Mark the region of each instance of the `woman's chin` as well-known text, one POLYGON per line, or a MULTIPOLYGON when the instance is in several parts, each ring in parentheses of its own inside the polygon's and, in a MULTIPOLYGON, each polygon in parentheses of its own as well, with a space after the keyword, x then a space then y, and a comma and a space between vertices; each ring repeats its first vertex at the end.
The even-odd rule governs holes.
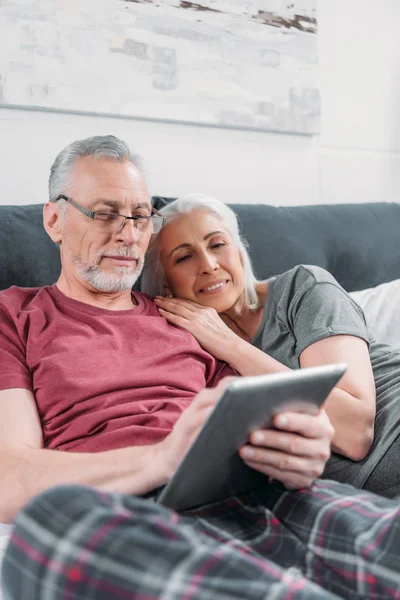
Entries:
POLYGON ((220 298, 216 296, 198 295, 197 298, 198 303, 206 307, 213 308, 219 313, 225 312, 229 310, 235 302, 235 301, 228 297, 223 298, 221 294, 220 298))

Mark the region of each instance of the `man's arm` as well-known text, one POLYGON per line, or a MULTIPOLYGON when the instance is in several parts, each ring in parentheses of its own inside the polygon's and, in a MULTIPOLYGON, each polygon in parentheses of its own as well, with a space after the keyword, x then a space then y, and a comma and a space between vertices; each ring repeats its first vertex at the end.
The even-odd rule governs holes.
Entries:
POLYGON ((168 479, 167 474, 162 471, 162 461, 158 459, 157 445, 127 448, 97 453, 73 453, 44 449, 41 426, 33 395, 30 391, 22 389, 0 391, 0 478, 2 493, 2 500, 0 504, 0 522, 10 522, 21 507, 31 498, 38 493, 54 485, 69 483, 88 484, 97 488, 110 491, 143 494, 165 483, 168 479))
POLYGON ((0 522, 11 522, 24 504, 37 494, 54 485, 70 483, 85 484, 107 491, 141 495, 166 483, 173 473, 221 392, 202 392, 185 412, 176 424, 171 434, 162 442, 152 445, 126 448, 96 453, 78 453, 44 449, 41 426, 33 394, 25 389, 0 390, 0 485, 1 491, 0 522))

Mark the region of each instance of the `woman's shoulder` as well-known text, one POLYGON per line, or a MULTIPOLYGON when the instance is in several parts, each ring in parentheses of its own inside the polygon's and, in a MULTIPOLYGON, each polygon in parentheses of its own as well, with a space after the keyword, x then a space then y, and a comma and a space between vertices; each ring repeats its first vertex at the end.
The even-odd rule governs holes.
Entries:
POLYGON ((309 280, 313 282, 333 282, 337 283, 336 279, 325 269, 315 265, 300 264, 279 275, 275 276, 275 280, 287 281, 292 280, 303 282, 309 280))
POLYGON ((313 265, 300 264, 287 271, 269 279, 269 289, 274 288, 280 295, 285 291, 289 296, 293 297, 297 292, 301 290, 305 292, 316 284, 323 283, 328 283, 340 286, 336 280, 328 271, 321 267, 313 265))

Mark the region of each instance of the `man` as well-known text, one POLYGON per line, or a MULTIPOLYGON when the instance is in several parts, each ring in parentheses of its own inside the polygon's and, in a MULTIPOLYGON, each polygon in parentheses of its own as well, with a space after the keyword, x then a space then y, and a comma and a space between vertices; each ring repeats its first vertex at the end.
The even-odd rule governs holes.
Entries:
MULTIPOLYGON (((332 510, 333 505, 363 502, 355 490, 335 484, 316 484, 310 491, 291 495, 277 484, 267 484, 269 473, 280 467, 282 482, 289 488, 306 488, 324 470, 333 430, 323 410, 316 416, 287 413, 276 418, 276 431, 255 432, 240 454, 267 476, 264 488, 181 517, 137 496, 149 496, 169 480, 219 396, 230 369, 206 353, 188 333, 167 324, 148 297, 130 291, 140 273, 151 234, 162 226, 162 218, 151 208, 149 192, 138 162, 124 143, 110 135, 74 142, 58 155, 50 172, 49 200, 44 209, 44 227, 60 250, 62 269, 57 284, 39 289, 12 288, 0 294, 0 406, 1 420, 0 477, 2 493, 0 521, 11 522, 22 507, 4 563, 5 584, 10 598, 68 597, 125 598, 161 597, 262 598, 273 592, 276 597, 334 597, 296 573, 288 573, 285 567, 296 566, 334 592, 355 594, 355 564, 366 572, 365 587, 382 572, 379 585, 393 590, 396 573, 389 563, 390 548, 397 536, 380 545, 377 563, 371 568, 348 533, 358 527, 364 536, 373 523, 353 510, 332 510), (334 572, 342 567, 337 553, 352 556, 351 576, 334 572), (329 528, 333 513, 341 534, 338 539, 329 528), (322 530, 318 524, 322 514, 326 514, 322 530), (328 565, 321 574, 320 559, 328 565), (56 483, 70 486, 51 489, 56 483)), ((387 520, 389 502, 364 494, 376 514, 387 520)), ((398 521, 390 514, 391 529, 398 536, 398 521)))

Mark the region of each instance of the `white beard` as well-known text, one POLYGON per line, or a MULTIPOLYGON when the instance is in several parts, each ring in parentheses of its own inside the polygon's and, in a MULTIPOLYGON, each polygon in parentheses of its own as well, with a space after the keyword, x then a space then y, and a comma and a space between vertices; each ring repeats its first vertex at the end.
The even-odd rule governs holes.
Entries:
POLYGON ((117 267, 114 273, 104 273, 99 266, 87 266, 85 267, 76 260, 74 262, 81 277, 96 290, 104 292, 118 292, 127 291, 131 289, 138 279, 142 270, 143 262, 138 263, 134 273, 128 274, 126 272, 126 268, 122 267, 117 267))
POLYGON ((100 253, 93 259, 92 264, 86 264, 82 263, 80 256, 73 256, 69 246, 65 248, 72 257, 72 261, 76 268, 78 273, 83 280, 95 289, 102 292, 110 293, 127 291, 131 289, 138 279, 143 268, 143 259, 139 258, 136 253, 127 247, 120 248, 118 252, 113 251, 112 255, 129 256, 137 260, 136 268, 134 273, 126 273, 127 267, 116 267, 113 273, 104 272, 99 266, 102 258, 106 254, 100 253))

